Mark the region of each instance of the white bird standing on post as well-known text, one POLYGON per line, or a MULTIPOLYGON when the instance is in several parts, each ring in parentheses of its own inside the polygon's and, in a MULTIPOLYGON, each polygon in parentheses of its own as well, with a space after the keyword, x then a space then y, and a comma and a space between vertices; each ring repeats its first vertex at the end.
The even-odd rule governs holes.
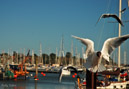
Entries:
POLYGON ((119 46, 126 40, 129 38, 129 34, 127 35, 126 35, 119 37, 110 38, 105 41, 101 51, 99 51, 95 52, 94 49, 94 42, 89 39, 82 38, 75 36, 71 36, 79 40, 85 45, 87 46, 85 54, 86 56, 87 61, 86 62, 84 65, 87 69, 93 72, 101 72, 105 70, 106 70, 106 69, 102 63, 100 62, 105 59, 105 60, 109 62, 109 57, 113 50, 119 46))

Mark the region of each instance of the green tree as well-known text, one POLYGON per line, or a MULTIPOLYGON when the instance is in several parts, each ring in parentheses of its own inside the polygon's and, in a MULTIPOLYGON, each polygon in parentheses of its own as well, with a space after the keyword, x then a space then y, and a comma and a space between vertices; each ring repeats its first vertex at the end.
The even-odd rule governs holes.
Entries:
POLYGON ((70 64, 72 56, 73 55, 69 52, 67 52, 66 55, 66 61, 67 65, 70 64))
POLYGON ((51 64, 55 64, 56 54, 52 53, 51 52, 50 57, 51 64))
POLYGON ((49 56, 46 54, 42 54, 43 60, 44 65, 45 64, 49 64, 49 56))
POLYGON ((13 62, 16 63, 18 62, 17 57, 18 59, 18 55, 16 51, 13 51, 13 62))

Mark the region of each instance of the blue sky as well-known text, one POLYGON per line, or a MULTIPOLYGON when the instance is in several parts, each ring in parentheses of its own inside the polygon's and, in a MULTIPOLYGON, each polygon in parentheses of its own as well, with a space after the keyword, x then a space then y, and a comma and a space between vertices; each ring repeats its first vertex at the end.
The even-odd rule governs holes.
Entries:
MULTIPOLYGON (((119 4, 118 0, 65 0, 0 0, 0 36, 1 40, 0 45, 0 51, 5 50, 7 53, 8 49, 10 49, 14 51, 19 51, 22 49, 33 49, 38 55, 40 47, 40 42, 42 45, 42 49, 43 53, 57 52, 56 51, 56 47, 59 51, 61 40, 62 34, 64 37, 64 44, 65 52, 70 51, 71 47, 71 41, 73 41, 74 50, 76 46, 78 50, 81 54, 81 49, 82 45, 85 49, 85 46, 83 45, 78 41, 72 38, 71 39, 71 35, 74 35, 85 38, 89 38, 95 42, 95 49, 100 51, 103 44, 103 43, 107 38, 111 37, 118 36, 118 24, 116 23, 108 23, 108 21, 115 21, 115 20, 111 18, 107 19, 101 19, 99 23, 95 25, 99 17, 104 13, 114 13, 118 15, 118 10, 119 4)), ((126 0, 122 0, 122 8, 127 8, 127 10, 122 15, 122 21, 129 20, 129 10, 127 6, 127 2, 126 0)), ((122 27, 122 35, 127 34, 129 34, 129 23, 124 23, 125 27, 122 27)), ((122 48, 122 50, 126 49, 126 50, 129 54, 129 41, 128 39, 125 45, 124 43, 124 47, 120 47, 122 48)))

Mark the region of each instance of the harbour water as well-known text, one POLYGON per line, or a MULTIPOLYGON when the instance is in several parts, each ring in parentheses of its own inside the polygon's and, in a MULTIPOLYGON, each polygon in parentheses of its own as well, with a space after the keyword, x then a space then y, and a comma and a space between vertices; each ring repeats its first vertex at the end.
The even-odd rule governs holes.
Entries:
POLYGON ((76 78, 74 78, 73 79, 72 74, 68 76, 64 76, 62 77, 62 81, 60 82, 58 81, 59 77, 59 74, 57 73, 46 73, 45 72, 46 76, 43 76, 40 72, 38 75, 39 80, 35 81, 37 80, 34 80, 34 77, 35 73, 31 72, 33 73, 29 73, 33 75, 34 76, 27 78, 29 79, 23 80, 24 79, 20 80, 13 80, 15 79, 11 80, 0 80, 0 89, 73 89, 75 88, 75 84, 76 78))

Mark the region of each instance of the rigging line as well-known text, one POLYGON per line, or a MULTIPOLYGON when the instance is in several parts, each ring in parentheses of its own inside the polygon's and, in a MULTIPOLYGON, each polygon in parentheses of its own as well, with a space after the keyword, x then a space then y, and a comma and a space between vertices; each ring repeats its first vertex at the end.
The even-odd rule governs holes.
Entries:
MULTIPOLYGON (((124 29, 123 27, 123 29, 124 33, 128 33, 127 26, 126 24, 124 29)), ((124 51, 126 51, 127 47, 126 46, 127 42, 124 42, 123 47, 124 47, 124 51)))
MULTIPOLYGON (((105 19, 104 18, 104 22, 102 26, 101 31, 98 42, 97 49, 98 51, 100 40, 101 40, 104 27, 105 23, 105 19)), ((109 0, 107 7, 106 14, 108 11, 110 7, 111 1, 111 0, 109 0)))
POLYGON ((97 51, 98 49, 100 44, 100 40, 101 40, 104 27, 105 23, 105 19, 104 18, 104 22, 101 29, 100 34, 98 40, 97 51))
POLYGON ((127 27, 128 26, 124 25, 126 27, 122 28, 122 32, 123 34, 121 35, 128 33, 127 30, 128 32, 127 27))
POLYGON ((127 59, 126 55, 127 49, 126 51, 127 47, 126 46, 127 42, 126 42, 123 44, 124 48, 124 55, 123 53, 124 57, 123 60, 124 58, 124 64, 126 64, 126 57, 127 59))
POLYGON ((127 47, 126 46, 127 42, 124 42, 123 46, 124 44, 124 51, 126 51, 127 47))
POLYGON ((111 1, 111 0, 109 0, 107 7, 106 14, 108 11, 110 7, 111 1))
MULTIPOLYGON (((119 17, 119 13, 121 13, 119 11, 119 1, 115 0, 117 1, 114 3, 118 4, 118 5, 117 5, 114 7, 115 9, 114 13, 117 13, 119 17)), ((122 19, 122 18, 121 17, 121 19, 122 19)))
POLYGON ((118 30, 117 31, 118 27, 117 24, 114 24, 113 27, 114 31, 113 29, 114 33, 113 36, 117 36, 118 30))
MULTIPOLYGON (((125 22, 124 28, 121 29, 123 30, 121 30, 123 34, 125 34, 129 33, 128 29, 127 29, 129 22, 125 22)), ((127 18, 128 20, 129 18, 129 17, 127 18)), ((123 17, 125 17, 124 15, 123 17)))

